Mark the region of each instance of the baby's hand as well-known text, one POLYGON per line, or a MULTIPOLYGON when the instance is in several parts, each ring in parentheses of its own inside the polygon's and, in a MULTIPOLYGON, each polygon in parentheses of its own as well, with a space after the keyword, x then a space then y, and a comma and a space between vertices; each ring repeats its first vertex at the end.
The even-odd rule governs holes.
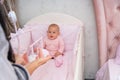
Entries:
POLYGON ((60 55, 64 55, 63 54, 57 51, 55 54, 55 58, 56 57, 60 55))

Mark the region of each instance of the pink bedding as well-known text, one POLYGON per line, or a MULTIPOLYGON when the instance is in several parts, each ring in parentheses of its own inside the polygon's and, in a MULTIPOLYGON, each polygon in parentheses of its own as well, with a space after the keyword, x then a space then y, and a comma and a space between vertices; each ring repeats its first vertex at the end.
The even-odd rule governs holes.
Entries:
POLYGON ((118 47, 117 46, 116 57, 113 59, 109 59, 97 72, 96 76, 96 80, 120 80, 120 43, 118 47))
POLYGON ((54 61, 52 58, 50 61, 49 61, 44 65, 40 67, 35 70, 31 77, 31 80, 73 80, 74 78, 74 71, 73 66, 75 66, 71 64, 73 64, 73 61, 71 61, 73 58, 73 53, 72 55, 73 51, 67 51, 69 52, 65 52, 65 54, 63 58, 64 62, 62 66, 58 68, 58 67, 55 66, 54 61))
POLYGON ((96 80, 120 80, 120 65, 116 64, 114 59, 109 59, 97 73, 96 76, 96 80))

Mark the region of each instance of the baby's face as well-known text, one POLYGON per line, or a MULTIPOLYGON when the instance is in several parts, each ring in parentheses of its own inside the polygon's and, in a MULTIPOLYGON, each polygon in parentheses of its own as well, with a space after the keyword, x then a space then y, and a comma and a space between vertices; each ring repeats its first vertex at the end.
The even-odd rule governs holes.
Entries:
POLYGON ((53 26, 54 27, 49 27, 47 33, 48 39, 53 40, 57 38, 59 34, 59 29, 58 28, 53 26))

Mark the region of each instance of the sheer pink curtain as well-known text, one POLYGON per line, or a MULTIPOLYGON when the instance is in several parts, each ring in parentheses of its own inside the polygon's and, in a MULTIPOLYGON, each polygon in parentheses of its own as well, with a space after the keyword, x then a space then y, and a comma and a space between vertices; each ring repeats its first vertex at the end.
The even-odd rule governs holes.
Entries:
POLYGON ((94 7, 96 16, 96 21, 98 34, 99 50, 99 60, 100 68, 109 58, 113 58, 115 57, 116 49, 120 42, 120 0, 93 0, 94 7))

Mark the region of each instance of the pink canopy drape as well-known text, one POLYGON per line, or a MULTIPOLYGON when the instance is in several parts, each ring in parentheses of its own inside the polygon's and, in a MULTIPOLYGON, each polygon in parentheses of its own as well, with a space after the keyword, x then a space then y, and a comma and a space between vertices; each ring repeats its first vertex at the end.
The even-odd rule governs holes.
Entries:
POLYGON ((99 44, 98 42, 99 48, 99 62, 100 68, 108 59, 116 57, 115 56, 116 51, 118 44, 119 46, 120 40, 120 0, 93 0, 94 7, 96 16, 96 20, 98 35, 98 40, 99 44))

